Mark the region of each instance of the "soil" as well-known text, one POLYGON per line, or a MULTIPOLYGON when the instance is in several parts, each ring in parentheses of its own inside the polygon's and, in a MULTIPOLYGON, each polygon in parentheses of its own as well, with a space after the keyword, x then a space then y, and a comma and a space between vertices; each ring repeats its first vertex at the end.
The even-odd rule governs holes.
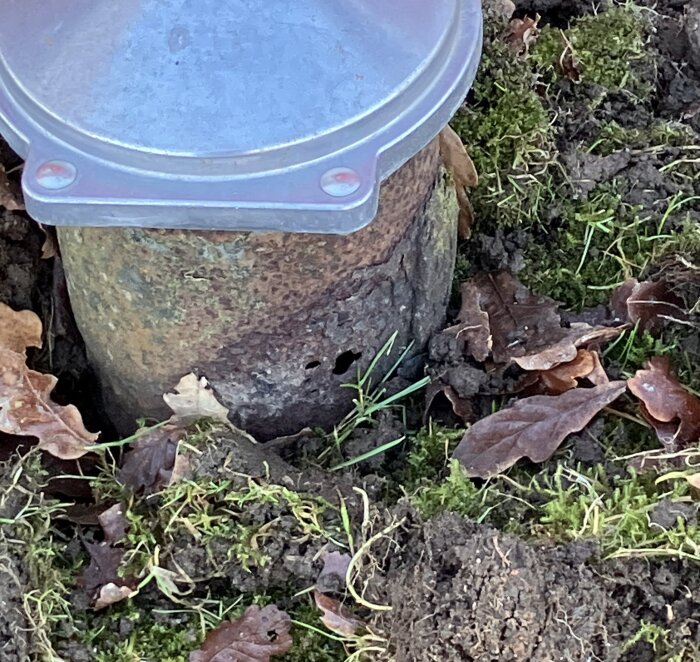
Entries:
MULTIPOLYGON (((330 472, 313 465, 326 443, 311 435, 256 446, 236 430, 212 430, 188 452, 187 478, 200 486, 226 482, 226 490, 197 497, 209 525, 234 516, 238 532, 254 531, 236 553, 230 531, 220 530, 205 543, 191 524, 167 532, 159 516, 174 511, 183 521, 197 513, 189 502, 176 512, 165 496, 125 496, 113 482, 100 509, 121 499, 157 542, 160 565, 183 591, 171 600, 152 582, 130 601, 95 614, 76 578, 89 560, 84 544, 103 540, 86 481, 61 479, 67 474, 106 475, 97 462, 61 463, 44 457, 41 472, 53 487, 42 492, 86 507, 90 516, 52 519, 50 533, 36 544, 49 568, 58 556, 75 628, 52 624, 52 644, 65 662, 129 660, 112 652, 119 643, 140 636, 139 621, 153 621, 166 638, 181 632, 186 650, 141 659, 181 662, 201 638, 196 612, 179 609, 187 599, 210 608, 217 599, 227 606, 271 601, 295 615, 309 607, 308 589, 316 583, 329 553, 347 553, 338 504, 344 503, 356 542, 378 535, 360 564, 355 586, 365 586, 364 600, 391 610, 355 606, 356 613, 387 646, 370 659, 406 661, 646 661, 675 659, 638 634, 646 624, 666 631, 665 651, 683 651, 683 660, 700 660, 700 565, 691 560, 644 558, 603 559, 596 539, 566 543, 525 539, 500 530, 519 513, 513 498, 503 505, 503 516, 487 525, 449 511, 424 519, 405 495, 403 452, 397 449, 346 472, 330 472), (319 519, 300 522, 300 502, 304 516, 315 512, 319 519), (241 552, 266 559, 242 563, 241 552)), ((585 202, 600 185, 612 184, 625 205, 646 209, 650 228, 659 224, 673 195, 690 199, 683 222, 700 224, 700 178, 695 170, 669 167, 686 155, 674 141, 631 144, 608 150, 586 149, 612 120, 625 129, 645 130, 661 121, 674 121, 700 144, 700 58, 684 25, 685 1, 636 2, 649 10, 654 26, 647 47, 655 56, 639 64, 639 76, 655 83, 643 100, 624 91, 609 94, 590 112, 600 89, 562 79, 552 81, 545 98, 552 115, 562 197, 585 202)), ((30 355, 30 366, 60 377, 55 400, 79 405, 89 429, 103 429, 106 440, 115 437, 97 402, 95 382, 70 311, 59 256, 41 259, 46 233, 21 212, 0 211, 0 301, 18 309, 34 310, 45 324, 45 348, 30 355)), ((45 577, 26 561, 39 527, 28 529, 16 520, 27 503, 43 498, 29 470, 19 473, 17 462, 32 440, 0 438, 0 548, 0 659, 13 662, 41 659, 42 642, 34 641, 24 602, 45 577)), ((460 248, 467 274, 497 270, 527 274, 528 257, 537 246, 551 253, 561 238, 562 210, 555 205, 544 210, 541 225, 502 228, 481 217, 470 240, 460 248)), ((518 376, 508 369, 486 371, 462 355, 452 334, 435 334, 429 346, 428 372, 469 404, 471 420, 485 416, 515 390, 518 376)), ((358 428, 347 443, 348 456, 356 456, 402 436, 406 422, 418 428, 423 404, 415 401, 405 418, 383 414, 376 427, 358 428)), ((569 438, 567 452, 581 467, 599 465, 608 477, 624 471, 610 460, 599 440, 608 430, 606 419, 598 416, 585 431, 569 438)), ((543 23, 564 29, 572 19, 596 13, 588 1, 520 0, 516 15, 540 15, 543 23)), ((698 504, 661 499, 648 517, 662 529, 697 526, 698 504)), ((700 294, 700 283, 679 272, 672 256, 646 266, 641 276, 665 273, 690 307, 700 294)), ((327 662, 346 659, 343 649, 322 637, 300 646, 287 660, 327 662)), ((700 346, 691 329, 673 349, 691 365, 700 363, 700 346)), ((603 304, 578 311, 573 304, 566 320, 598 322, 608 314, 603 304)), ((449 401, 434 397, 430 417, 456 423, 449 401)), ((403 366, 394 390, 414 380, 423 366, 403 366)), ((0 158, 8 171, 21 163, 0 140, 0 158)), ((324 589, 342 599, 342 580, 324 584, 324 589)), ((681 231, 681 221, 670 217, 664 231, 672 235, 681 231)), ((536 475, 551 476, 557 468, 553 463, 536 475)), ((310 634, 297 627, 293 633, 300 642, 310 634)), ((120 463, 119 450, 108 460, 120 463)), ((18 171, 9 176, 16 187, 18 171)))
POLYGON ((392 611, 376 620, 388 632, 397 652, 397 659, 408 661, 450 660, 499 661, 543 660, 654 660, 650 647, 636 644, 624 651, 624 644, 635 634, 640 620, 655 616, 661 608, 672 609, 677 618, 678 633, 689 627, 694 629, 700 603, 693 597, 700 586, 700 569, 680 567, 677 563, 662 563, 652 567, 644 563, 602 563, 592 568, 586 564, 597 552, 595 543, 579 542, 559 547, 538 547, 450 513, 424 523, 416 522, 399 542, 405 553, 392 557, 383 577, 372 582, 377 602, 393 606, 392 611))

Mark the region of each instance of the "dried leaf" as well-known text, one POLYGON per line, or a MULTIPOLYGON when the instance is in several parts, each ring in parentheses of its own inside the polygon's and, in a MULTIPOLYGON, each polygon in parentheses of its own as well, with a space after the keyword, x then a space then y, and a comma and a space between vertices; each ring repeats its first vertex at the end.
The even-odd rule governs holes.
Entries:
POLYGON ((272 604, 263 608, 250 606, 240 618, 224 622, 208 634, 201 648, 191 653, 188 662, 269 662, 272 655, 282 655, 291 648, 293 641, 289 633, 291 621, 288 615, 272 604))
POLYGON ((700 473, 696 473, 691 475, 686 476, 687 482, 695 489, 700 490, 700 473))
POLYGON ((90 433, 84 426, 78 409, 74 405, 61 406, 51 401, 50 395, 58 381, 55 377, 28 369, 23 355, 0 348, 0 430, 9 434, 36 437, 39 441, 39 447, 61 459, 78 459, 90 451, 90 445, 97 439, 98 434, 90 433))
POLYGON ((491 352, 493 345, 490 327, 489 315, 482 307, 481 299, 482 299, 481 289, 475 282, 467 281, 461 285, 461 307, 458 317, 459 324, 447 329, 465 342, 465 352, 473 357, 476 361, 482 362, 486 360, 491 352))
POLYGON ((321 620, 326 627, 331 631, 345 637, 350 637, 355 634, 360 624, 359 621, 351 616, 338 600, 315 590, 314 597, 317 606, 323 613, 321 620))
POLYGON ((114 547, 107 542, 97 543, 88 543, 84 543, 90 557, 90 563, 82 572, 78 579, 78 583, 88 596, 96 609, 100 609, 106 606, 131 595, 136 584, 136 579, 120 577, 118 572, 122 562, 125 552, 123 548, 114 547))
POLYGON ((441 132, 439 137, 440 151, 443 162, 454 180, 460 211, 458 225, 458 230, 460 239, 466 239, 470 236, 474 218, 473 208, 466 193, 465 189, 474 187, 478 185, 478 175, 474 164, 458 134, 448 125, 441 132))
MULTIPOLYGON (((523 369, 528 371, 541 370, 549 370, 563 363, 573 361, 577 355, 578 348, 587 347, 593 344, 602 344, 618 336, 627 327, 623 326, 613 327, 592 327, 585 323, 573 323, 569 329, 562 329, 559 333, 562 337, 544 349, 524 356, 514 357, 513 361, 523 369)), ((557 333, 552 333, 551 337, 552 341, 556 337, 557 333)))
POLYGON ((640 282, 633 278, 628 280, 616 289, 611 296, 610 306, 613 312, 618 318, 638 325, 639 329, 657 333, 663 328, 664 323, 667 318, 686 320, 687 316, 683 308, 683 301, 671 291, 666 281, 646 281, 640 282))
POLYGON ((562 330, 556 303, 547 297, 539 297, 532 294, 508 272, 480 273, 463 286, 462 293, 467 295, 460 312, 461 327, 458 334, 466 337, 469 343, 468 351, 478 360, 483 360, 484 350, 488 347, 495 363, 508 363, 513 357, 525 355, 530 347, 545 347, 562 338, 562 330))
POLYGON ((163 426, 152 429, 139 437, 134 441, 130 450, 125 454, 123 463, 119 473, 119 481, 137 491, 141 491, 145 494, 153 493, 175 481, 181 473, 182 466, 178 467, 177 463, 179 442, 186 435, 186 430, 183 426, 176 423, 170 423, 163 426))
POLYGON ((547 394, 555 395, 563 393, 578 386, 577 379, 588 378, 595 386, 610 382, 602 368, 598 354, 589 350, 581 349, 573 360, 540 372, 537 375, 539 383, 547 394))
POLYGON ((700 398, 686 390, 672 372, 670 362, 667 357, 654 357, 647 362, 645 369, 637 371, 635 375, 627 381, 631 392, 643 402, 642 412, 655 429, 661 441, 666 445, 678 442, 685 445, 700 440, 700 398))
POLYGON ((41 258, 46 259, 55 258, 58 254, 58 248, 55 230, 49 229, 39 223, 39 226, 44 235, 44 241, 41 250, 41 258))
POLYGON ((572 45, 567 41, 566 46, 561 55, 559 61, 559 65, 562 73, 565 78, 575 83, 581 82, 581 66, 579 61, 575 54, 572 45))
POLYGON ((101 587, 94 603, 94 609, 98 611, 128 598, 134 593, 133 589, 128 586, 111 583, 108 583, 101 587))
POLYGON ((316 588, 320 593, 341 592, 346 588, 346 575, 351 559, 349 554, 334 551, 324 556, 323 561, 324 565, 316 581, 316 588))
POLYGON ((459 135, 448 124, 441 132, 439 136, 440 148, 441 157, 446 167, 451 174, 456 184, 462 188, 472 188, 478 186, 478 175, 475 166, 464 145, 459 135))
POLYGON ((460 397, 455 388, 448 384, 445 384, 438 381, 431 384, 426 393, 426 407, 424 417, 426 423, 434 410, 438 396, 443 395, 450 405, 455 416, 463 422, 467 422, 472 420, 474 413, 472 404, 470 400, 460 397))
POLYGON ((175 389, 176 393, 166 393, 162 397, 178 419, 182 421, 192 421, 203 418, 207 418, 223 422, 228 424, 228 409, 218 402, 214 393, 208 385, 208 380, 204 377, 199 378, 191 373, 181 378, 175 389))
POLYGON ((541 17, 532 18, 527 16, 523 18, 514 18, 510 21, 505 40, 515 53, 523 55, 527 55, 531 46, 535 43, 539 34, 538 24, 541 17))
POLYGON ((39 440, 39 447, 62 459, 77 459, 89 451, 89 446, 99 436, 85 430, 79 411, 72 405, 60 406, 50 400, 50 395, 57 382, 56 377, 31 370, 26 365, 26 347, 41 347, 41 321, 32 311, 16 311, 0 303, 0 431, 12 435, 35 437, 39 440))
POLYGON ((497 475, 525 456, 535 462, 542 462, 552 455, 567 436, 584 428, 596 414, 625 391, 627 382, 616 381, 588 389, 578 388, 556 396, 535 396, 517 401, 514 405, 480 420, 469 428, 454 452, 454 457, 461 462, 469 476, 487 478, 497 475))
POLYGON ((37 315, 30 310, 16 311, 0 302, 0 352, 7 350, 24 355, 28 347, 42 348, 42 326, 41 321, 37 315))
POLYGON ((548 370, 559 364, 574 360, 578 349, 606 342, 620 334, 626 326, 610 327, 594 327, 582 322, 572 323, 570 327, 562 327, 556 303, 551 298, 534 296, 520 282, 507 272, 499 272, 494 274, 482 273, 462 284, 462 304, 458 318, 460 323, 446 330, 464 340, 466 353, 482 363, 490 354, 496 364, 506 364, 514 360, 524 370, 548 370))
POLYGON ((15 211, 24 210, 24 205, 21 200, 19 190, 15 193, 12 186, 9 181, 4 167, 0 163, 0 206, 9 211, 15 211))
POLYGON ((125 538, 127 527, 127 522, 124 513, 124 507, 120 504, 115 504, 98 515, 97 518, 105 536, 105 540, 110 544, 114 544, 119 542, 125 538))

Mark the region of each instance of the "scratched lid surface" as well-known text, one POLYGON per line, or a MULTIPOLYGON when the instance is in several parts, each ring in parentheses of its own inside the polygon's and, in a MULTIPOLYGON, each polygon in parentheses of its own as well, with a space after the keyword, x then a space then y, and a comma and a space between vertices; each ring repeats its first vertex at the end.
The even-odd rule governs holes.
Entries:
POLYGON ((481 49, 480 0, 348 0, 344 2, 267 0, 4 0, 0 4, 0 132, 26 160, 22 181, 29 213, 42 222, 57 224, 348 233, 364 226, 375 216, 380 182, 432 139, 459 106, 473 80, 481 49))

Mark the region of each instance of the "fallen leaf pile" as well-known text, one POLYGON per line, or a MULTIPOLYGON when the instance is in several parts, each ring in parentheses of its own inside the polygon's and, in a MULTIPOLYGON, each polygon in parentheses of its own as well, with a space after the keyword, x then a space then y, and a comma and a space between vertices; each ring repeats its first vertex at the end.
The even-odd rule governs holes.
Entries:
MULTIPOLYGON (((676 449, 697 441, 700 436, 700 399, 682 387, 671 371, 668 360, 657 357, 628 381, 610 381, 601 362, 599 348, 633 326, 651 332, 658 332, 668 319, 685 320, 683 304, 663 281, 649 282, 627 281, 614 292, 610 304, 611 313, 597 325, 580 322, 563 324, 555 302, 549 298, 535 296, 508 272, 481 273, 463 284, 458 323, 444 331, 455 340, 463 357, 482 366, 485 372, 502 374, 519 368, 520 376, 510 393, 525 395, 510 406, 473 423, 466 431, 454 454, 472 477, 488 478, 500 473, 523 457, 541 463, 553 454, 568 435, 581 430, 602 410, 628 389, 640 400, 641 412, 667 448, 676 449)), ((428 396, 429 403, 437 392, 443 393, 452 405, 455 414, 467 422, 473 409, 470 401, 460 397, 451 384, 440 379, 453 378, 455 372, 447 370, 437 377, 428 396)))
POLYGON ((41 320, 31 311, 15 311, 4 304, 0 304, 0 431, 8 434, 34 437, 38 439, 40 447, 58 458, 67 460, 80 458, 89 451, 98 434, 89 432, 84 426, 78 409, 74 405, 60 406, 51 400, 51 394, 58 380, 54 376, 37 372, 28 368, 26 364, 26 350, 30 347, 41 348, 41 320))
POLYGON ((625 326, 594 326, 581 322, 572 324, 568 327, 563 327, 556 302, 547 297, 535 296, 508 272, 481 273, 462 285, 462 305, 458 317, 459 323, 447 330, 463 342, 465 353, 481 363, 489 359, 496 364, 507 364, 514 361, 525 370, 546 370, 575 359, 579 348, 583 348, 604 343, 620 334, 625 326))
POLYGON ((249 607, 241 617, 221 623, 217 628, 209 632, 201 648, 191 653, 188 662, 269 662, 272 656, 285 654, 291 647, 293 642, 290 632, 291 618, 272 604, 262 608, 255 606, 249 607))

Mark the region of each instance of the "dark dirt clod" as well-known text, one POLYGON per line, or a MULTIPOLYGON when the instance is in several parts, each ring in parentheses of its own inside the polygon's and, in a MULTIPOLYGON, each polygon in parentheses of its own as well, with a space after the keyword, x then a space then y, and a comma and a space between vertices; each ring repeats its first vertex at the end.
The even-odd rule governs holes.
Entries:
POLYGON ((410 662, 457 660, 468 662, 521 662, 525 660, 535 662, 601 660, 608 662, 644 659, 645 648, 642 644, 623 649, 636 632, 640 618, 659 621, 670 607, 676 615, 675 628, 696 631, 700 602, 693 588, 700 582, 699 569, 675 563, 652 565, 640 562, 608 562, 594 571, 584 564, 596 549, 582 542, 562 547, 535 547, 490 528, 448 513, 412 529, 400 542, 403 553, 393 556, 383 577, 374 577, 372 599, 392 607, 392 611, 376 616, 372 623, 386 633, 399 661, 410 662), (687 590, 678 583, 679 572, 687 583, 687 590))

